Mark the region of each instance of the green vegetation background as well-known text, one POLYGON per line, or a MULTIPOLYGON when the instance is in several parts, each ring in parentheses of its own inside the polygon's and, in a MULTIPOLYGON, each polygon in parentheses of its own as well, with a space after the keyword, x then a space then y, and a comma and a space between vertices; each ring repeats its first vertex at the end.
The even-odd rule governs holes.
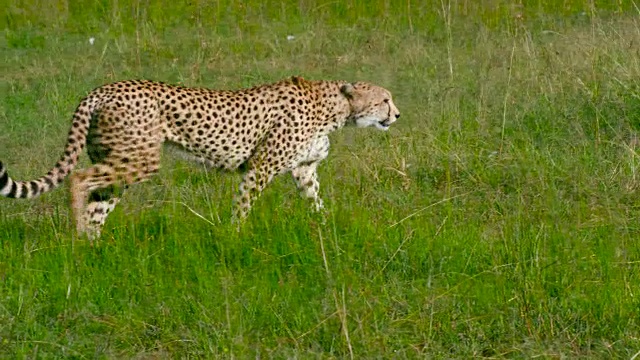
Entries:
POLYGON ((349 128, 332 135, 332 152, 320 169, 321 192, 328 209, 325 219, 312 214, 285 175, 268 187, 240 233, 229 222, 232 195, 240 180, 237 174, 209 172, 166 153, 159 177, 131 189, 108 221, 98 247, 74 239, 68 208, 68 192, 64 188, 31 201, 0 200, 0 357, 151 358, 180 357, 236 358, 630 358, 640 350, 640 266, 638 185, 640 100, 638 86, 640 39, 639 11, 631 1, 280 1, 10 1, 0 5, 0 158, 18 180, 44 175, 60 156, 74 107, 87 92, 103 83, 130 78, 147 78, 193 86, 240 88, 299 74, 310 79, 368 80, 391 90, 403 116, 388 133, 349 128))

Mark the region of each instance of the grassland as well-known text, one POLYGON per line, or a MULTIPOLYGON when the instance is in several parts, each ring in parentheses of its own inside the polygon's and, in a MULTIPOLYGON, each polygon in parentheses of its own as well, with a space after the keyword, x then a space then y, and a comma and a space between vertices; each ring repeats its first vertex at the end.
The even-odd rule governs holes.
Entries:
POLYGON ((205 170, 166 154, 160 176, 132 189, 108 221, 98 247, 73 239, 66 188, 30 201, 0 200, 0 357, 33 358, 448 358, 630 358, 640 350, 640 202, 639 198, 640 100, 640 20, 632 2, 532 1, 429 1, 264 2, 260 5, 232 1, 198 2, 23 0, 0 8, 0 158, 18 180, 44 175, 60 155, 72 113, 80 98, 96 85, 120 79, 148 78, 194 86, 236 88, 275 80, 295 74, 312 79, 367 80, 391 89, 403 117, 388 133, 348 128, 332 136, 332 153, 320 169, 321 191, 328 209, 326 219, 310 213, 288 177, 279 178, 265 191, 240 233, 230 223, 231 199, 240 175, 205 170))

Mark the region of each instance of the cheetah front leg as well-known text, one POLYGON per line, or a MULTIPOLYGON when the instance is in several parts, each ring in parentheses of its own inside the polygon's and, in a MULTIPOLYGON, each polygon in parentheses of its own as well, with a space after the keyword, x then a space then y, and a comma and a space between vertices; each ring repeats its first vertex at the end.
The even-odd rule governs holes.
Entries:
POLYGON ((323 204, 322 199, 318 197, 319 183, 317 176, 317 167, 320 162, 328 156, 329 148, 330 144, 327 136, 322 136, 312 140, 303 154, 296 167, 291 170, 292 176, 302 196, 312 200, 316 211, 323 210, 323 204))
POLYGON ((322 200, 318 197, 319 183, 317 179, 316 169, 319 162, 328 155, 329 143, 328 137, 322 136, 311 140, 301 153, 293 144, 279 144, 277 132, 270 137, 248 162, 249 168, 243 179, 235 199, 233 222, 239 222, 246 217, 250 210, 252 204, 269 182, 277 175, 295 167, 291 172, 300 190, 304 196, 312 199, 317 211, 323 208, 322 200))
POLYGON ((238 224, 238 230, 240 224, 247 216, 253 203, 260 195, 262 191, 275 176, 283 171, 284 158, 291 152, 284 150, 281 155, 273 149, 277 149, 277 144, 273 136, 265 142, 247 162, 248 169, 244 176, 234 200, 234 210, 232 222, 238 224))
POLYGON ((291 171, 292 176, 302 197, 307 198, 313 201, 313 204, 316 211, 320 211, 324 208, 322 199, 318 196, 319 186, 319 182, 317 178, 317 170, 318 162, 312 162, 314 163, 299 166, 291 171))
POLYGON ((234 201, 235 205, 232 221, 239 224, 242 220, 246 218, 254 201, 259 197, 262 191, 273 178, 277 171, 258 167, 260 168, 251 168, 244 176, 234 201))

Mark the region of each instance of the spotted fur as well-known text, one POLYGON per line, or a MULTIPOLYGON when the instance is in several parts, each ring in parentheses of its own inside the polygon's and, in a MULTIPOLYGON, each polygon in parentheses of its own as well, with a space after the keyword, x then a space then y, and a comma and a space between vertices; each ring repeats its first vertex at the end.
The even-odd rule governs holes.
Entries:
POLYGON ((46 175, 31 181, 14 181, 0 162, 0 194, 10 198, 32 198, 55 188, 71 173, 77 163, 79 155, 85 146, 93 166, 76 171, 70 176, 72 208, 77 230, 92 238, 98 236, 109 212, 113 210, 120 199, 122 187, 146 180, 159 170, 161 148, 164 143, 176 144, 193 159, 212 167, 234 170, 243 165, 247 169, 235 200, 234 218, 240 219, 246 216, 253 202, 274 176, 287 172, 291 173, 302 195, 312 200, 316 209, 322 208, 322 202, 318 195, 319 184, 316 171, 318 163, 328 155, 329 141, 327 135, 347 124, 386 130, 400 115, 392 100, 390 92, 380 87, 362 82, 350 83, 342 81, 308 81, 298 76, 275 83, 236 91, 190 88, 143 80, 121 81, 97 88, 81 101, 75 112, 63 156, 46 175))

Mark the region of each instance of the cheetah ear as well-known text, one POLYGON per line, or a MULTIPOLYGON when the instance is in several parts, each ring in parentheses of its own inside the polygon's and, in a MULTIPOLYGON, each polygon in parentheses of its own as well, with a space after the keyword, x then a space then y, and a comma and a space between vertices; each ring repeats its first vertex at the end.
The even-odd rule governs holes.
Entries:
POLYGON ((299 76, 292 76, 292 78, 291 79, 294 85, 299 85, 305 81, 303 77, 299 76))
POLYGON ((355 87, 351 83, 347 83, 347 84, 341 86, 340 89, 341 93, 345 95, 347 98, 352 99, 355 91, 355 87))

